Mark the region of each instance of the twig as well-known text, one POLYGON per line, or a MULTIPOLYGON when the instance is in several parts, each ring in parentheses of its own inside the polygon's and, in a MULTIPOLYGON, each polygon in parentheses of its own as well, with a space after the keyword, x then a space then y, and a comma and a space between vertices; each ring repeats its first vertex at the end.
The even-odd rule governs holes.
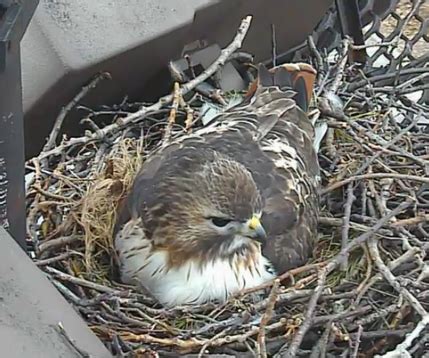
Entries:
POLYGON ((402 69, 396 72, 391 72, 381 75, 370 77, 364 80, 354 82, 348 85, 347 90, 350 91, 354 91, 361 87, 365 86, 365 85, 379 82, 391 79, 398 75, 400 76, 415 75, 413 74, 425 73, 429 72, 429 68, 409 68, 405 69, 402 69))
POLYGON ((348 37, 343 40, 342 47, 341 59, 337 66, 335 76, 333 81, 327 92, 334 94, 337 93, 338 90, 345 71, 345 69, 348 59, 348 54, 350 46, 351 41, 348 37))
MULTIPOLYGON (((334 79, 332 83, 325 91, 324 96, 328 102, 332 102, 333 99, 335 101, 336 92, 337 93, 343 77, 348 58, 348 54, 350 43, 350 38, 343 39, 342 47, 341 60, 338 65, 335 69, 335 74, 334 79)), ((328 155, 335 161, 338 156, 336 148, 334 144, 335 140, 335 128, 329 127, 326 134, 326 142, 325 142, 328 155)))
MULTIPOLYGON (((402 255, 396 259, 388 263, 389 270, 394 270, 401 265, 411 261, 414 261, 417 254, 421 251, 419 248, 414 247, 407 251, 402 255)), ((378 281, 382 279, 381 272, 372 277, 368 284, 360 288, 358 296, 357 296, 354 304, 357 305, 367 290, 378 281)))
POLYGON ((35 184, 31 187, 39 193, 46 197, 48 197, 57 200, 69 201, 71 199, 64 196, 55 194, 42 189, 39 185, 35 184))
MULTIPOLYGON (((45 151, 38 156, 40 160, 54 155, 58 155, 62 153, 71 146, 87 144, 94 141, 98 141, 104 138, 111 133, 132 123, 136 123, 141 120, 150 113, 161 109, 165 103, 170 103, 173 99, 173 95, 169 94, 161 98, 155 103, 147 107, 142 107, 137 111, 125 117, 118 119, 117 123, 113 123, 102 128, 98 131, 87 136, 72 138, 65 142, 50 150, 45 151)), ((223 66, 234 52, 241 47, 245 37, 250 27, 252 16, 247 16, 242 21, 239 27, 236 35, 232 41, 226 48, 222 50, 220 56, 204 71, 198 76, 182 86, 180 92, 183 97, 184 95, 209 78, 223 66)))
POLYGON ((326 347, 328 343, 329 339, 331 335, 332 325, 333 327, 332 319, 325 324, 325 328, 323 333, 317 343, 314 347, 311 354, 309 358, 327 357, 326 356, 326 347))
MULTIPOLYGON (((56 119, 53 127, 47 141, 42 150, 41 153, 42 154, 49 151, 54 148, 60 131, 62 127, 64 121, 67 115, 79 102, 79 101, 89 93, 89 91, 96 87, 101 80, 107 79, 111 78, 109 73, 105 72, 99 74, 87 85, 83 86, 80 92, 64 107, 62 109, 60 113, 56 119)), ((39 159, 41 160, 41 166, 46 168, 46 161, 42 161, 45 157, 39 155, 39 159)))
MULTIPOLYGON (((212 339, 202 339, 198 338, 182 339, 176 337, 174 338, 163 338, 155 337, 149 334, 134 334, 130 332, 125 332, 120 336, 126 341, 153 344, 157 344, 170 347, 177 347, 183 349, 192 349, 199 348, 205 345, 213 347, 217 347, 235 342, 242 341, 259 333, 259 327, 253 327, 242 334, 238 334, 212 339)), ((281 328, 284 324, 283 322, 277 322, 265 327, 266 331, 272 331, 281 328)))
POLYGON ((180 88, 180 86, 178 82, 174 82, 173 98, 172 105, 164 135, 163 141, 163 145, 164 145, 168 144, 171 138, 171 132, 176 120, 176 115, 179 105, 181 97, 180 88))
POLYGON ((371 254, 378 268, 388 282, 399 294, 403 295, 413 309, 420 314, 422 318, 413 331, 413 332, 408 335, 407 338, 392 351, 380 357, 388 358, 407 356, 412 357, 406 350, 411 346, 414 339, 416 339, 429 323, 429 315, 419 301, 405 288, 400 285, 396 278, 382 260, 377 245, 377 241, 370 239, 368 243, 371 254))
POLYGON ((429 222, 429 214, 421 214, 423 215, 418 215, 418 216, 406 219, 398 220, 395 222, 390 225, 397 228, 399 227, 408 226, 414 226, 420 224, 420 223, 429 222))
POLYGON ((137 311, 138 315, 150 322, 155 326, 159 325, 160 326, 163 328, 168 332, 175 335, 179 334, 180 331, 177 329, 163 322, 152 317, 148 314, 139 309, 137 311))
POLYGON ((194 110, 187 104, 182 96, 180 96, 180 106, 185 109, 186 113, 185 126, 185 131, 189 133, 191 132, 193 123, 194 121, 194 110))
POLYGON ((271 36, 272 54, 272 63, 273 67, 277 66, 277 48, 276 33, 275 24, 271 24, 271 36))
POLYGON ((225 336, 226 332, 229 329, 226 329, 215 335, 201 347, 200 351, 197 357, 198 358, 203 358, 204 356, 205 351, 210 344, 212 342, 216 340, 217 339, 222 338, 220 337, 225 336))
POLYGON ((326 134, 325 139, 325 146, 327 154, 334 162, 338 157, 338 156, 336 148, 334 144, 335 140, 335 129, 331 127, 329 127, 326 134))
POLYGON ((51 264, 59 261, 64 260, 68 258, 74 254, 72 251, 69 251, 56 256, 41 260, 36 260, 35 263, 38 266, 42 266, 51 265, 51 264))
POLYGON ((280 282, 277 278, 273 285, 269 296, 267 305, 266 310, 261 320, 259 333, 257 338, 258 348, 258 358, 266 358, 267 356, 265 338, 265 328, 272 317, 275 304, 277 299, 280 282))
POLYGON ((54 239, 49 240, 41 243, 38 248, 38 256, 39 256, 43 253, 50 250, 68 245, 73 243, 79 241, 79 237, 77 236, 68 236, 66 237, 61 237, 54 239))
POLYGON ((374 141, 378 144, 382 146, 386 146, 388 145, 399 154, 410 159, 414 161, 423 167, 428 166, 429 161, 425 161, 402 148, 390 143, 379 136, 358 123, 347 116, 337 108, 332 108, 327 99, 319 101, 319 108, 324 115, 331 117, 341 121, 344 121, 349 124, 351 128, 363 133, 370 139, 374 141))
POLYGON ((429 184, 429 178, 413 175, 402 174, 396 173, 367 173, 369 174, 356 175, 335 183, 320 191, 320 195, 324 195, 332 191, 341 187, 354 181, 365 180, 365 179, 388 178, 396 179, 409 180, 429 184))
POLYGON ((319 92, 321 86, 320 79, 325 71, 324 70, 324 63, 323 58, 317 48, 312 35, 309 35, 307 40, 309 48, 314 57, 315 57, 317 65, 317 75, 319 87, 319 92))
MULTIPOLYGON (((110 264, 116 260, 110 235, 110 224, 115 218, 116 194, 106 207, 86 212, 84 220, 80 214, 83 201, 88 203, 88 190, 94 184, 115 182, 111 193, 126 193, 134 170, 139 168, 153 148, 180 137, 201 126, 201 114, 193 115, 203 101, 224 102, 221 91, 192 89, 192 98, 186 102, 181 94, 188 78, 180 78, 178 68, 172 68, 172 74, 181 85, 154 104, 130 103, 125 98, 119 105, 105 106, 96 111, 84 107, 90 126, 85 137, 68 140, 65 136, 59 146, 50 150, 56 157, 46 157, 49 167, 41 168, 37 160, 26 168, 37 173, 28 181, 27 202, 30 234, 36 244, 39 235, 43 251, 36 262, 60 292, 83 316, 88 324, 117 356, 160 355, 170 357, 181 355, 192 358, 220 355, 237 356, 283 357, 288 348, 296 349, 296 356, 370 356, 394 349, 403 339, 406 347, 399 347, 403 355, 414 355, 423 350, 429 336, 422 324, 418 325, 419 317, 404 295, 393 290, 369 253, 368 238, 380 240, 379 253, 398 283, 417 299, 424 308, 429 294, 428 274, 429 263, 428 186, 429 160, 427 151, 429 108, 424 102, 404 97, 405 92, 423 89, 421 82, 427 81, 429 55, 423 60, 410 59, 410 65, 403 62, 411 52, 406 48, 401 56, 383 68, 374 68, 372 59, 366 69, 359 69, 346 63, 346 46, 333 50, 339 54, 333 63, 328 49, 318 49, 310 36, 308 43, 311 59, 318 67, 315 99, 320 108, 308 114, 313 123, 321 113, 331 129, 319 158, 321 177, 327 191, 336 184, 340 189, 323 196, 320 203, 319 237, 311 264, 296 268, 262 285, 234 294, 224 303, 209 302, 201 305, 181 306, 169 309, 158 306, 156 300, 134 287, 115 282, 117 269, 110 264), (408 209, 380 223, 393 207, 397 212, 409 205, 408 209), (85 265, 84 250, 91 251, 92 266, 85 265), (397 208, 405 198, 414 198, 415 203, 408 202, 397 208), (354 92, 350 87, 361 82, 363 87, 354 92), (353 202, 351 195, 361 199, 353 202)), ((253 60, 235 51, 225 61, 236 60, 249 77, 253 79, 253 60)), ((378 48, 377 53, 391 55, 390 49, 378 48)), ((211 78, 216 81, 220 69, 216 67, 211 78)), ((296 57, 309 55, 306 49, 296 57)), ((276 51, 273 42, 273 60, 276 51)))
MULTIPOLYGON (((326 217, 323 216, 319 217, 319 224, 322 225, 337 227, 343 227, 344 222, 342 218, 338 218, 326 217)), ((349 224, 351 229, 358 231, 367 231, 369 228, 369 226, 359 223, 350 221, 349 224)), ((390 230, 386 229, 380 229, 379 232, 381 235, 388 236, 392 235, 394 233, 390 230)))
MULTIPOLYGON (((413 120, 411 124, 401 130, 401 132, 397 134, 394 138, 382 146, 383 149, 387 149, 397 142, 402 139, 405 134, 408 134, 411 129, 416 126, 420 119, 418 118, 417 118, 413 120)), ((383 154, 383 150, 380 150, 367 160, 355 173, 355 175, 363 173, 369 166, 383 154)))
MULTIPOLYGON (((345 248, 348 243, 349 239, 350 219, 352 207, 353 203, 355 199, 354 191, 353 182, 350 182, 347 189, 347 200, 345 204, 343 220, 342 234, 341 239, 341 248, 345 248)), ((341 265, 341 271, 347 271, 348 262, 347 257, 341 265)))
POLYGON ((348 255, 350 251, 356 247, 361 245, 369 239, 393 217, 408 207, 412 203, 408 201, 401 203, 401 204, 381 219, 367 232, 359 236, 353 240, 332 259, 329 261, 328 265, 322 268, 319 272, 317 284, 312 297, 307 307, 307 309, 303 323, 300 327, 293 340, 286 354, 286 357, 295 357, 302 341, 309 328, 310 328, 314 318, 314 311, 323 290, 328 274, 341 264, 348 255))
POLYGON ((358 329, 358 331, 354 340, 354 345, 353 352, 351 356, 351 358, 356 358, 358 357, 360 342, 361 344, 361 338, 363 331, 363 327, 360 325, 358 329))
POLYGON ((191 73, 191 77, 192 79, 196 77, 195 70, 194 72, 194 67, 192 63, 191 57, 187 54, 186 53, 184 57, 187 63, 189 69, 191 73))
POLYGON ((243 290, 234 295, 235 297, 239 297, 244 295, 262 290, 266 288, 271 287, 276 279, 280 280, 280 282, 288 278, 293 278, 293 276, 302 273, 309 271, 311 271, 321 267, 325 265, 325 263, 316 263, 314 264, 310 264, 292 269, 286 272, 274 279, 255 287, 248 289, 243 290))
POLYGON ((328 273, 334 268, 331 264, 332 269, 331 267, 328 271, 327 267, 321 269, 318 278, 317 285, 313 292, 313 294, 308 304, 308 308, 306 312, 304 320, 298 331, 295 335, 291 344, 288 349, 286 353, 286 357, 295 357, 303 339, 305 335, 311 326, 314 318, 314 312, 318 301, 323 291, 328 273))
MULTIPOLYGON (((404 336, 412 330, 408 329, 399 329, 395 330, 391 329, 390 329, 385 330, 363 331, 361 335, 361 340, 368 339, 374 339, 388 337, 402 337, 404 336)), ((353 333, 349 335, 352 337, 350 338, 355 338, 357 333, 353 333)))
POLYGON ((80 357, 87 358, 91 358, 92 356, 87 352, 81 348, 78 347, 76 343, 69 335, 66 331, 62 323, 63 322, 59 322, 57 326, 57 328, 59 332, 67 341, 72 347, 80 357))
POLYGON ((109 287, 92 282, 84 279, 75 277, 48 266, 47 267, 46 265, 45 270, 46 271, 59 279, 63 281, 65 281, 96 290, 97 291, 107 293, 115 293, 118 291, 109 287))
POLYGON ((73 292, 68 288, 60 282, 55 279, 51 278, 53 277, 48 277, 48 278, 57 289, 63 296, 73 303, 73 304, 78 305, 81 299, 73 292))
POLYGON ((389 315, 398 311, 398 305, 399 304, 395 303, 383 308, 378 310, 362 318, 359 318, 355 323, 359 326, 363 326, 371 323, 381 318, 387 317, 389 315))

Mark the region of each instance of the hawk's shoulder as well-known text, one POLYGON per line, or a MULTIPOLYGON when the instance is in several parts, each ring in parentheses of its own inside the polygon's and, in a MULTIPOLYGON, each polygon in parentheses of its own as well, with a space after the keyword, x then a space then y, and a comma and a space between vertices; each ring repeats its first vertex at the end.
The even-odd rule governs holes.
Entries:
POLYGON ((162 207, 162 200, 174 200, 174 196, 181 193, 169 193, 170 198, 163 198, 162 179, 169 175, 180 180, 192 180, 192 172, 200 161, 209 160, 214 153, 220 153, 244 165, 251 173, 264 200, 264 207, 262 221, 269 238, 264 253, 280 272, 304 263, 310 255, 317 236, 318 190, 319 167, 316 153, 313 147, 314 128, 306 113, 311 97, 315 72, 309 65, 289 65, 278 67, 269 71, 261 66, 257 84, 250 88, 248 96, 242 103, 221 113, 207 126, 196 130, 191 134, 178 138, 165 147, 158 148, 143 165, 135 180, 132 190, 123 203, 117 225, 117 229, 135 215, 142 217, 148 239, 156 224, 156 215, 163 215, 155 210, 162 207))

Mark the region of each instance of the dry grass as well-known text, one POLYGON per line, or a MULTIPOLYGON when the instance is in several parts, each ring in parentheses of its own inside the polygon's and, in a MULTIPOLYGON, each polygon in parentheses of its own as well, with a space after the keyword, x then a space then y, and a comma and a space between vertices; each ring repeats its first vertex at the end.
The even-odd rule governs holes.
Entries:
MULTIPOLYGON (((222 305, 211 303, 196 307, 180 307, 167 311, 142 292, 116 282, 114 274, 115 260, 112 237, 117 205, 130 187, 136 172, 143 166, 145 157, 161 140, 169 119, 170 107, 166 104, 100 141, 70 146, 67 152, 48 157, 47 166, 40 169, 37 159, 33 161, 35 176, 27 192, 29 227, 29 236, 35 248, 36 261, 50 276, 56 286, 81 314, 88 324, 112 351, 128 357, 187 354, 204 352, 250 356, 260 348, 260 321, 264 319, 264 338, 268 356, 274 356, 296 344, 302 331, 302 344, 297 356, 322 356, 323 351, 334 356, 351 356, 353 345, 358 344, 359 357, 369 357, 395 348, 410 332, 414 332, 422 318, 420 307, 405 298, 410 294, 426 310, 429 287, 426 279, 429 223, 423 213, 429 205, 426 183, 428 166, 428 104, 406 99, 413 74, 396 77, 399 71, 407 71, 407 67, 380 72, 385 77, 373 80, 371 69, 367 73, 346 65, 337 93, 344 105, 340 113, 332 113, 322 106, 327 89, 339 72, 338 57, 331 63, 325 59, 323 65, 329 69, 316 87, 323 93, 315 102, 321 121, 328 123, 332 141, 324 140, 319 155, 323 180, 320 238, 313 260, 306 266, 293 270, 282 278, 281 286, 269 297, 270 284, 257 290, 260 299, 255 300, 255 292, 242 292, 222 305), (344 249, 342 239, 347 201, 346 185, 331 186, 361 174, 368 175, 374 173, 385 174, 393 178, 357 177, 352 181, 356 198, 351 207, 350 226, 345 243, 360 242, 347 251, 347 259, 338 260, 344 249), (414 204, 385 222, 375 234, 358 241, 411 197, 414 204), (343 263, 328 273, 320 286, 321 272, 337 261, 343 263), (384 262, 395 275, 392 282, 384 268, 384 262), (319 300, 313 299, 319 286, 321 287, 319 300), (267 318, 267 311, 274 299, 274 307, 267 318), (403 291, 399 295, 397 283, 403 291), (311 320, 305 318, 309 311, 311 320)), ((195 126, 202 126, 198 116, 201 104, 209 99, 195 96, 187 104, 195 110, 178 104, 175 127, 170 131, 172 136, 184 135, 190 112, 194 114, 195 126)), ((123 104, 118 108, 110 110, 112 123, 136 108, 131 104, 123 104)), ((414 354, 424 351, 425 337, 406 348, 414 354)), ((90 120, 96 121, 101 112, 90 111, 90 120)), ((419 71, 427 68, 427 62, 419 64, 419 71)), ((421 86, 424 81, 420 80, 413 86, 421 86)))
POLYGON ((107 271, 105 267, 100 267, 101 258, 114 256, 114 251, 112 239, 112 234, 116 217, 116 209, 119 201, 123 194, 127 192, 132 184, 133 179, 140 168, 143 161, 142 155, 143 149, 141 141, 127 138, 119 141, 113 149, 103 160, 104 162, 103 169, 99 174, 95 174, 92 183, 88 187, 82 201, 82 205, 80 209, 81 214, 78 220, 83 230, 83 237, 85 244, 85 269, 92 274, 97 273, 104 276, 107 271))

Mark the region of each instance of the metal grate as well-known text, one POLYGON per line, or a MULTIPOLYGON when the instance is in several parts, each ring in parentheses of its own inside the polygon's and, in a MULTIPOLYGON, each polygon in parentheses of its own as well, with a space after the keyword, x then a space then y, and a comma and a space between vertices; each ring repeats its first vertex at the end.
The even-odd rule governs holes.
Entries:
MULTIPOLYGON (((364 72, 366 77, 370 77, 374 86, 394 86, 398 79, 398 76, 385 76, 386 74, 400 71, 401 81, 415 78, 414 86, 416 91, 412 99, 419 103, 429 103, 428 67, 429 59, 429 1, 421 0, 363 0, 359 2, 360 15, 363 26, 363 31, 368 57, 364 72)), ((339 45, 341 41, 341 32, 337 14, 335 7, 331 7, 315 29, 312 35, 316 47, 321 53, 334 59, 339 50, 339 45)), ((305 61, 311 58, 310 50, 306 43, 293 53, 292 61, 305 61)), ((358 89, 363 83, 354 83, 350 89, 358 89)))
POLYGON ((388 69, 397 69, 400 62, 405 63, 407 61, 409 66, 420 65, 423 61, 427 61, 429 57, 429 3, 426 4, 424 0, 418 1, 400 1, 397 5, 382 22, 380 17, 371 12, 372 20, 368 26, 364 30, 366 40, 368 44, 381 42, 386 43, 396 42, 398 44, 392 53, 387 46, 381 47, 372 53, 369 59, 369 64, 374 67, 387 67, 377 65, 377 61, 382 57, 389 61, 388 69))

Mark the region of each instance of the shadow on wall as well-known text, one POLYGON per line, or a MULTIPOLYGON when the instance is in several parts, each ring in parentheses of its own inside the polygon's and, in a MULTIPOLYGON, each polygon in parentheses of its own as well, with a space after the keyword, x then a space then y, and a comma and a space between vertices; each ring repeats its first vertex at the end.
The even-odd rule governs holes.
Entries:
MULTIPOLYGON (((217 43, 223 47, 232 39, 242 18, 249 14, 253 15, 252 25, 244 43, 243 50, 255 54, 255 61, 262 61, 271 58, 271 24, 275 24, 278 53, 282 53, 304 41, 331 4, 333 0, 326 0, 315 2, 311 0, 291 0, 280 2, 273 0, 262 1, 254 0, 229 1, 223 0, 196 12, 193 21, 166 34, 160 36, 139 46, 93 66, 77 71, 67 73, 45 93, 25 114, 26 154, 27 159, 38 154, 48 136, 55 118, 63 106, 68 103, 79 90, 96 72, 107 71, 112 75, 113 81, 104 81, 83 100, 80 104, 93 108, 102 105, 110 105, 121 102, 127 94, 130 101, 152 101, 171 90, 171 80, 167 68, 168 61, 180 58, 183 48, 187 44, 200 39, 207 40, 208 44, 217 43)), ((62 131, 70 136, 81 135, 85 127, 79 124, 82 114, 77 110, 72 110, 66 120, 62 131)))

